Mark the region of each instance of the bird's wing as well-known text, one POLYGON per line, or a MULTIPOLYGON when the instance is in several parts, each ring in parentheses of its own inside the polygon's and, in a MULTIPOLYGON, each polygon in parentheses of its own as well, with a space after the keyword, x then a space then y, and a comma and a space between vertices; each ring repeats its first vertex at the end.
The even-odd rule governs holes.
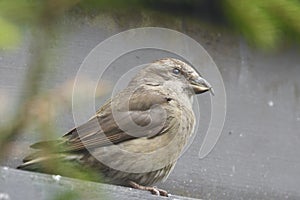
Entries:
MULTIPOLYGON (((89 121, 78 127, 73 129, 63 136, 63 141, 58 145, 62 147, 60 151, 67 152, 84 150, 87 148, 94 148, 114 144, 139 137, 146 137, 151 138, 163 133, 166 129, 164 126, 167 119, 167 113, 163 108, 171 99, 157 90, 152 89, 150 90, 144 87, 140 87, 128 96, 126 92, 121 93, 101 107, 97 113, 89 121)), ((33 148, 39 149, 48 144, 43 142, 32 145, 33 148)))

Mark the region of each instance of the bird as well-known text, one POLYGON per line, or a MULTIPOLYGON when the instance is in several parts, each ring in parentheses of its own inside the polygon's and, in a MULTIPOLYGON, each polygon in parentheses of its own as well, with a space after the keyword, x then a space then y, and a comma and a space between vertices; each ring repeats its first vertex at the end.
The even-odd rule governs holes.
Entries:
POLYGON ((72 129, 60 138, 56 140, 38 142, 30 146, 36 151, 23 159, 23 163, 16 168, 26 170, 51 173, 55 173, 55 167, 47 168, 48 163, 55 163, 62 160, 92 169, 100 174, 102 182, 150 191, 154 195, 168 196, 168 192, 152 185, 156 183, 165 181, 173 169, 184 148, 194 132, 196 121, 192 105, 194 95, 200 94, 209 91, 213 94, 213 88, 200 74, 194 67, 177 58, 163 58, 150 63, 136 74, 124 89, 104 103, 96 113, 86 122, 72 129))

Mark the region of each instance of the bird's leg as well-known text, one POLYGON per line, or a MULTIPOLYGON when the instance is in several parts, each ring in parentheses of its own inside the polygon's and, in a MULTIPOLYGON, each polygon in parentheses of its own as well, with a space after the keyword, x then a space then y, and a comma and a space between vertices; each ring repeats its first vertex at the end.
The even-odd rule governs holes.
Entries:
POLYGON ((152 194, 157 195, 168 197, 168 192, 164 190, 158 188, 154 186, 154 187, 140 185, 135 182, 131 181, 128 182, 131 187, 135 189, 150 191, 152 194))

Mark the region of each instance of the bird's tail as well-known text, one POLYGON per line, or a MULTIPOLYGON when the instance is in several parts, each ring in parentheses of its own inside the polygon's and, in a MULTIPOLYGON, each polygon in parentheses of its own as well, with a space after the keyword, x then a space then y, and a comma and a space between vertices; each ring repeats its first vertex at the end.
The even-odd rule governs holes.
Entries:
POLYGON ((58 172, 61 164, 66 165, 64 164, 71 161, 75 161, 78 162, 82 157, 82 155, 78 154, 79 155, 65 154, 60 153, 58 154, 45 154, 47 153, 40 151, 42 152, 36 152, 31 154, 23 159, 23 163, 16 168, 24 170, 40 172, 53 173, 57 173, 57 170, 58 172))
POLYGON ((67 154, 61 151, 62 146, 63 142, 62 140, 53 140, 49 141, 44 141, 36 143, 30 146, 30 148, 38 150, 30 154, 23 159, 23 164, 22 164, 16 168, 31 171, 46 172, 53 171, 55 164, 56 163, 60 163, 64 161, 75 159, 71 154, 67 154))
POLYGON ((39 150, 31 154, 23 159, 23 163, 17 167, 19 169, 44 173, 53 174, 58 174, 64 176, 94 181, 101 181, 102 176, 95 171, 88 165, 84 165, 84 161, 86 154, 78 152, 71 152, 65 153, 67 152, 52 151, 46 148, 44 148, 46 143, 45 142, 41 143, 38 143, 32 146, 34 148, 39 150))

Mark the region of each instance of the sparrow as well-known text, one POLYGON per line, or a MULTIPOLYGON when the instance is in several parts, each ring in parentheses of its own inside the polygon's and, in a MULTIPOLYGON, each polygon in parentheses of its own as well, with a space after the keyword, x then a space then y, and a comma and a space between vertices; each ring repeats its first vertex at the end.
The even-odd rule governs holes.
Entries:
POLYGON ((152 185, 165 180, 172 170, 194 131, 196 121, 192 106, 193 96, 209 91, 213 92, 211 85, 190 65, 178 59, 172 58, 165 58, 153 62, 142 69, 132 78, 127 87, 110 99, 85 123, 72 129, 59 139, 52 141, 44 141, 36 143, 30 146, 37 151, 26 157, 18 168, 26 170, 50 173, 55 173, 55 167, 47 167, 48 163, 55 163, 59 161, 67 161, 96 171, 102 182, 130 187, 137 189, 146 190, 157 195, 168 196, 167 192, 152 185))

